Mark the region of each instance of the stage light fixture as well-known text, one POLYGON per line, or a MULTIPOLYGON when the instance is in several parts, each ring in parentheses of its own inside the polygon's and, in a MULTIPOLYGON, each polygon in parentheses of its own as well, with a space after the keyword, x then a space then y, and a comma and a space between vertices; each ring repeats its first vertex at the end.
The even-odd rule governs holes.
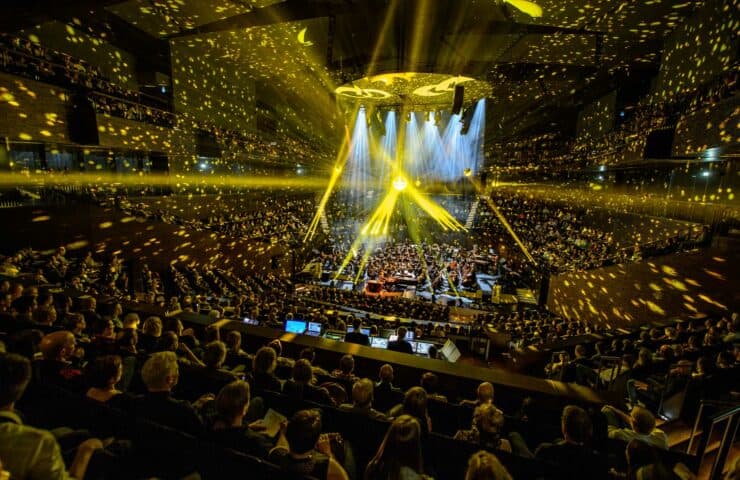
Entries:
POLYGON ((408 184, 406 180, 403 176, 399 176, 393 180, 392 184, 395 190, 396 190, 400 192, 406 189, 406 188, 408 184))

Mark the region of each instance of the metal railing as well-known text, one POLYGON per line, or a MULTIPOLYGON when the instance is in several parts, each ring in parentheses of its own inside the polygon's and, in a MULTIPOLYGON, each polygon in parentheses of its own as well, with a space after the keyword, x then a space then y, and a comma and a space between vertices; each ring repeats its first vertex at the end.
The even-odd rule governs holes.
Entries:
POLYGON ((709 478, 711 480, 719 480, 722 476, 722 472, 728 456, 737 435, 738 427, 740 423, 740 403, 711 400, 703 400, 700 404, 696 419, 693 426, 686 452, 690 454, 696 442, 700 425, 704 426, 701 433, 702 437, 698 444, 696 455, 700 460, 700 465, 703 460, 705 452, 716 426, 722 422, 726 422, 717 454, 714 460, 709 478), (705 410, 708 408, 725 409, 712 416, 705 418, 705 410))

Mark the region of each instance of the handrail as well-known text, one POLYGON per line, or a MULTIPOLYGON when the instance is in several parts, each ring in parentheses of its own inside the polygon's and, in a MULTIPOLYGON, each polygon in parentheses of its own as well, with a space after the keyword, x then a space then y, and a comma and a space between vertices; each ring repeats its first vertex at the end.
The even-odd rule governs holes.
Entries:
POLYGON ((740 420, 740 403, 717 400, 702 400, 690 435, 686 453, 690 455, 696 439, 696 433, 704 416, 704 411, 706 406, 725 407, 730 407, 730 408, 706 419, 711 421, 709 430, 702 433, 704 437, 696 454, 700 459, 700 463, 704 459, 705 450, 715 426, 721 422, 727 420, 727 424, 724 431, 722 439, 720 443, 719 451, 714 461, 711 473, 709 478, 713 480, 720 478, 723 466, 729 451, 730 445, 736 436, 738 425, 738 420, 740 420))
MULTIPOLYGON (((696 435, 703 413, 705 406, 718 406, 735 407, 731 411, 737 413, 736 410, 740 408, 740 404, 737 402, 733 402, 717 400, 701 400, 694 425, 691 432, 688 445, 686 451, 686 453, 690 454, 695 440, 696 435)), ((724 419, 725 417, 721 419, 714 419, 713 423, 724 419)))
POLYGON ((733 416, 739 413, 740 413, 740 405, 738 405, 731 409, 721 413, 714 417, 712 417, 712 423, 717 423, 733 416))

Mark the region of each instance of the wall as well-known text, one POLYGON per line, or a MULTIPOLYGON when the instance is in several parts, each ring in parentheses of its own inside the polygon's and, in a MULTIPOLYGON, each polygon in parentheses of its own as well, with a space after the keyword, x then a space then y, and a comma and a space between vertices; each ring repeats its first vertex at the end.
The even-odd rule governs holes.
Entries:
POLYGON ((20 77, 0 73, 0 137, 7 137, 12 140, 55 142, 69 142, 66 120, 67 112, 66 107, 68 92, 60 88, 20 77))
POLYGON ((685 90, 690 90, 708 81, 713 77, 729 70, 737 59, 738 39, 736 33, 738 29, 737 2, 733 0, 711 0, 705 2, 688 20, 681 25, 665 40, 661 65, 653 95, 658 102, 685 90))
POLYGON ((726 314, 740 308, 740 293, 737 289, 735 267, 740 259, 738 240, 719 239, 720 246, 709 250, 646 259, 641 262, 615 266, 583 272, 575 272, 551 277, 547 308, 554 312, 565 317, 618 327, 633 328, 648 322, 679 317, 685 318, 698 312, 720 312, 726 314))
POLYGON ((576 131, 577 138, 585 140, 600 138, 612 130, 614 126, 615 108, 617 91, 616 90, 608 94, 585 106, 581 111, 578 116, 576 131))

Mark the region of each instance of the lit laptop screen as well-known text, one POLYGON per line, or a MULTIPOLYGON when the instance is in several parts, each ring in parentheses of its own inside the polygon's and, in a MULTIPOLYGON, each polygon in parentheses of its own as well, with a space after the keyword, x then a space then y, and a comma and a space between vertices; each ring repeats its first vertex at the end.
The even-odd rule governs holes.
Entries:
POLYGON ((303 334, 306 330, 306 326, 307 326, 305 321, 293 320, 287 320, 285 326, 285 330, 290 333, 303 334))
POLYGON ((378 348, 383 348, 383 349, 387 348, 388 344, 388 339, 387 339, 380 337, 372 337, 371 340, 371 347, 378 348))

